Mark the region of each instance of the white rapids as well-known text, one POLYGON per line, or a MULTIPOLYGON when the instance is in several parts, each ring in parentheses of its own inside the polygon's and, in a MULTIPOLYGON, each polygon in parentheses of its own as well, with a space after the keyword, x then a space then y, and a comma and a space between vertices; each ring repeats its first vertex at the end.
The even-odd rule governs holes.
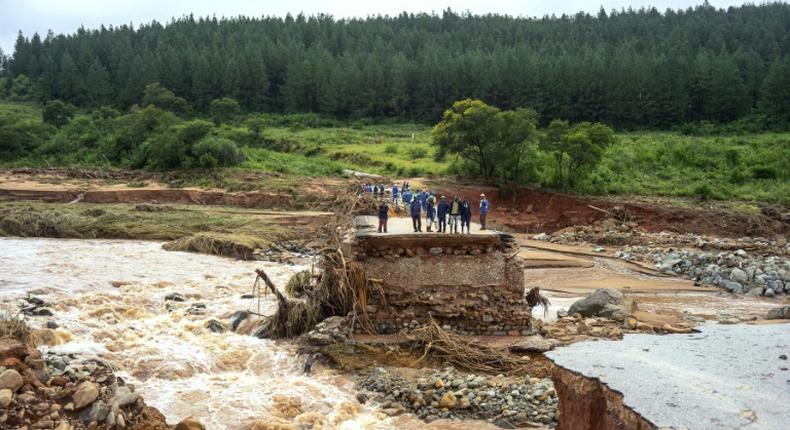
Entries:
MULTIPOLYGON (((29 318, 32 327, 43 328, 48 320, 61 326, 44 337, 50 350, 68 353, 96 354, 116 365, 120 375, 136 386, 148 403, 161 411, 171 424, 191 415, 211 429, 238 429, 255 420, 275 420, 279 417, 290 423, 329 428, 390 428, 393 423, 364 407, 360 407, 354 399, 353 383, 348 378, 320 366, 310 376, 302 375, 303 358, 298 357, 291 342, 270 341, 232 333, 214 334, 204 324, 213 318, 227 324, 230 313, 250 308, 250 300, 241 299, 241 295, 250 292, 256 268, 264 268, 277 285, 284 285, 288 278, 302 267, 262 262, 246 262, 198 254, 163 251, 159 243, 121 240, 77 240, 0 238, 0 309, 16 311, 18 300, 30 293, 45 300, 55 316, 29 318), (165 309, 165 294, 178 293, 187 299, 170 312, 165 309), (205 315, 194 315, 184 312, 190 303, 205 303, 205 315), (296 408, 282 408, 284 396, 296 408)), ((267 295, 261 305, 261 313, 268 314, 275 310, 274 298, 267 295)))

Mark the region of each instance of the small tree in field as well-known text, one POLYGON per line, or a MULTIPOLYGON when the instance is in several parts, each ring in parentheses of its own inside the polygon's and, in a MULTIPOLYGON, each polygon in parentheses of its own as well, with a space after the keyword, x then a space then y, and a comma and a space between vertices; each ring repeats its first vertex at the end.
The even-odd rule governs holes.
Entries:
POLYGON ((210 104, 209 110, 212 118, 217 125, 230 121, 241 112, 241 108, 238 102, 234 99, 227 97, 213 100, 210 104))
POLYGON ((513 111, 502 111, 479 100, 466 99, 453 104, 451 108, 445 111, 441 120, 432 130, 433 143, 437 148, 437 159, 449 153, 458 155, 474 167, 474 173, 487 178, 502 177, 508 179, 517 179, 522 171, 524 158, 530 147, 537 139, 537 114, 532 109, 520 109, 513 111))
POLYGON ((605 124, 584 122, 570 128, 567 121, 554 119, 549 125, 544 132, 541 142, 541 148, 554 156, 556 163, 556 185, 560 188, 565 190, 575 187, 580 179, 599 163, 605 150, 614 140, 614 131, 605 124))
POLYGON ((75 107, 60 100, 53 100, 45 104, 42 113, 42 118, 44 122, 55 126, 59 128, 68 123, 75 114, 75 107))
POLYGON ((157 82, 146 85, 143 92, 142 106, 147 106, 152 105, 157 107, 183 116, 189 114, 191 110, 189 103, 183 98, 177 96, 171 91, 157 82))

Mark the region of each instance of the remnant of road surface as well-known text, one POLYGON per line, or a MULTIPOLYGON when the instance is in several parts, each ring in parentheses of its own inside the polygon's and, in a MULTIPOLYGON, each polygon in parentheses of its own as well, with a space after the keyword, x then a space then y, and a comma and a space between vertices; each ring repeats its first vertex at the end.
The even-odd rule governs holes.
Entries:
POLYGON ((560 400, 560 423, 557 430, 603 430, 613 428, 637 429, 659 427, 698 429, 786 429, 790 421, 787 406, 790 396, 790 372, 785 358, 790 348, 790 324, 750 325, 732 325, 706 324, 699 327, 700 332, 688 335, 627 335, 619 342, 581 342, 546 353, 557 365, 553 377, 560 400), (618 421, 627 425, 616 428, 618 421))

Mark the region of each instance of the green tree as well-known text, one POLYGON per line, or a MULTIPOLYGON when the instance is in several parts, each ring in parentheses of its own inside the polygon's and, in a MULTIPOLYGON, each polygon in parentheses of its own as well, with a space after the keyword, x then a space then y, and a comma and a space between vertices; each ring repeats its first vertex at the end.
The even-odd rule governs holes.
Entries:
POLYGON ((191 111, 189 104, 186 100, 175 95, 174 93, 157 82, 146 85, 143 91, 142 106, 147 106, 152 105, 175 113, 182 116, 188 115, 191 111))
POLYGON ((565 188, 569 160, 568 162, 569 143, 567 137, 570 127, 567 120, 553 119, 543 133, 540 143, 540 147, 545 151, 553 155, 556 164, 555 173, 555 185, 561 188, 565 188))
POLYGON ((545 130, 541 143, 542 148, 553 155, 556 162, 556 185, 563 190, 574 188, 601 160, 605 150, 614 140, 614 133, 612 129, 604 124, 583 122, 572 127, 565 121, 554 119, 545 130))
POLYGON ((772 118, 774 122, 785 126, 790 125, 790 59, 772 61, 762 85, 760 108, 767 115, 772 118))
POLYGON ((499 159, 501 144, 498 139, 501 123, 499 116, 500 110, 479 100, 466 99, 453 103, 451 108, 445 111, 440 122, 432 129, 432 142, 437 148, 437 156, 442 157, 446 154, 456 154, 473 165, 476 173, 486 178, 490 178, 494 176, 499 159))
POLYGON ((237 101, 228 97, 223 97, 223 98, 212 100, 209 108, 210 114, 216 124, 220 124, 229 122, 237 116, 241 111, 241 107, 237 101))
POLYGON ((93 62, 88 70, 86 78, 87 85, 86 92, 87 99, 92 106, 98 106, 108 104, 112 96, 112 89, 108 73, 97 57, 93 62))
POLYGON ((70 54, 67 52, 62 55, 60 62, 56 85, 57 93, 62 99, 71 103, 79 104, 83 99, 84 89, 80 72, 70 54))
POLYGON ((68 123, 75 114, 75 107, 60 100, 53 100, 46 103, 42 111, 42 118, 44 122, 55 126, 59 128, 68 123))

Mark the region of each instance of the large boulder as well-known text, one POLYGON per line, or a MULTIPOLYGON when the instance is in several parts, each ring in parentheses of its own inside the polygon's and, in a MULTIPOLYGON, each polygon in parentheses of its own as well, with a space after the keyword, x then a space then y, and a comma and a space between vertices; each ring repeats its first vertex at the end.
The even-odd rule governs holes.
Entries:
POLYGON ((790 319, 790 305, 786 305, 784 306, 778 307, 770 310, 767 314, 766 319, 772 320, 773 319, 790 319))
POLYGON ((729 278, 734 281, 742 284, 748 281, 749 277, 747 273, 741 269, 739 268, 734 268, 731 272, 729 278))
POLYGON ((99 392, 99 387, 97 384, 86 381, 78 385, 76 390, 72 396, 72 399, 74 404, 74 408, 78 410, 93 403, 98 398, 99 392))
POLYGON ((11 390, 12 393, 15 392, 25 384, 22 377, 17 371, 12 369, 8 369, 0 373, 0 389, 6 389, 11 390))
POLYGON ((568 315, 580 314, 584 317, 598 316, 612 319, 622 321, 630 315, 631 311, 632 302, 623 295, 620 291, 610 288, 603 288, 597 290, 588 296, 575 302, 568 311, 568 315))
POLYGON ((21 360, 27 355, 27 349, 25 345, 21 342, 11 337, 2 337, 0 340, 0 361, 4 360, 8 358, 17 358, 21 360))

